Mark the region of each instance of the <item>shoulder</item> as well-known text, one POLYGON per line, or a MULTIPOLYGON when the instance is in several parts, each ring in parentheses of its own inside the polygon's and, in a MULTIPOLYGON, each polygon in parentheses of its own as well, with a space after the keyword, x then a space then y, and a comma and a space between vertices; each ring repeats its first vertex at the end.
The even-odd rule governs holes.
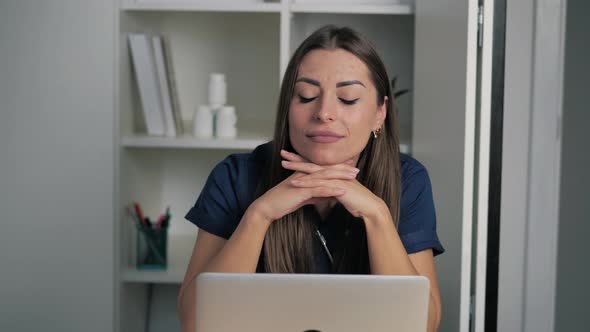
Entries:
POLYGON ((215 166, 210 175, 208 181, 217 185, 225 194, 235 197, 237 208, 244 211, 253 199, 257 185, 259 181, 261 172, 266 162, 270 158, 271 152, 271 143, 269 142, 256 147, 252 152, 246 153, 235 153, 229 155, 215 166))
POLYGON ((260 146, 249 153, 237 153, 229 155, 218 163, 211 172, 193 207, 186 214, 185 218, 206 231, 227 239, 232 234, 244 212, 253 200, 262 167, 270 154, 269 143, 260 146))
POLYGON ((416 207, 418 201, 424 201, 425 196, 432 196, 432 191, 430 179, 426 167, 418 160, 406 154, 400 154, 401 174, 400 211, 403 217, 411 208, 416 207))
POLYGON ((240 176, 245 175, 260 168, 270 156, 271 151, 270 148, 271 143, 270 142, 257 146, 252 152, 244 153, 237 153, 231 154, 219 162, 213 169, 210 176, 216 177, 220 176, 221 177, 235 180, 240 178, 240 176))
POLYGON ((426 168, 421 162, 409 155, 400 152, 401 181, 402 186, 402 190, 417 181, 422 182, 427 181, 429 186, 429 179, 428 172, 426 168))
POLYGON ((402 178, 400 204, 400 217, 398 225, 398 232, 408 254, 431 248, 435 256, 444 252, 444 249, 439 240, 436 229, 436 215, 433 194, 430 179, 426 167, 420 162, 414 158, 405 154, 401 154, 400 157, 402 178))

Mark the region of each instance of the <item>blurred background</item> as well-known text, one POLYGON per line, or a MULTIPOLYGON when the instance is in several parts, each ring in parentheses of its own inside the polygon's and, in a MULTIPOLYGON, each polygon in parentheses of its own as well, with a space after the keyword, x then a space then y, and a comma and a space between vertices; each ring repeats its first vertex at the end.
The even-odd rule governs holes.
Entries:
POLYGON ((590 326, 587 301, 590 296, 585 242, 590 236, 590 205, 586 203, 590 184, 590 110, 587 103, 590 50, 587 0, 470 1, 466 0, 85 0, 0 0, 0 265, 0 331, 180 331, 176 300, 198 230, 183 217, 194 203, 212 167, 230 153, 244 153, 271 139, 281 79, 293 50, 312 32, 325 24, 354 27, 373 41, 399 91, 410 90, 397 99, 401 149, 422 162, 430 173, 434 192, 439 236, 447 251, 436 259, 444 313, 439 331, 583 331, 590 326), (138 221, 138 213, 152 220, 147 230, 138 221), (148 245, 156 245, 157 255, 145 256, 148 245), (237 117, 236 124, 220 113, 237 117))

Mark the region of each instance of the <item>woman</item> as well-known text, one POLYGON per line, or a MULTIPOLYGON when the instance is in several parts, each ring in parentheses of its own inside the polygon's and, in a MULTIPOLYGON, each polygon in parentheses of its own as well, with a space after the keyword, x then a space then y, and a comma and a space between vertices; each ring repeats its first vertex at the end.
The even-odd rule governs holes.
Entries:
POLYGON ((441 304, 433 256, 444 252, 436 233, 436 220, 430 182, 426 169, 416 160, 399 152, 396 115, 387 73, 373 46, 362 36, 350 29, 326 26, 313 33, 296 50, 288 66, 282 83, 273 142, 257 147, 252 153, 231 155, 215 167, 197 201, 186 217, 200 228, 179 298, 180 313, 184 331, 195 331, 195 277, 202 272, 345 273, 361 273, 403 275, 423 275, 429 278, 431 287, 428 322, 428 331, 436 331, 440 321, 441 304))

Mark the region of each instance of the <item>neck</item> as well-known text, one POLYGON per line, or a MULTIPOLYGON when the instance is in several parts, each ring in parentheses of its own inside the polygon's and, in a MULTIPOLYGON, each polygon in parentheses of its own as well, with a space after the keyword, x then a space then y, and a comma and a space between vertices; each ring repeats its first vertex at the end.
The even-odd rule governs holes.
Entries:
POLYGON ((322 220, 325 220, 328 215, 335 204, 336 204, 337 200, 333 198, 330 198, 326 200, 318 203, 314 205, 316 210, 320 216, 322 220))

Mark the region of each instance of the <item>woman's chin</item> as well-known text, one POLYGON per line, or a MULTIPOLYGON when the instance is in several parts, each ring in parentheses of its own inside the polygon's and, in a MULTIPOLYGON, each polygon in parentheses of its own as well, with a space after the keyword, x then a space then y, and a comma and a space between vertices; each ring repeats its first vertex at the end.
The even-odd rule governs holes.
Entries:
POLYGON ((358 155, 354 153, 354 149, 347 145, 339 142, 338 144, 293 144, 296 153, 312 163, 319 165, 331 165, 343 163, 358 155))
POLYGON ((306 154, 305 158, 311 162, 318 165, 332 165, 342 163, 349 159, 351 159, 335 152, 317 151, 311 151, 310 153, 306 154))

